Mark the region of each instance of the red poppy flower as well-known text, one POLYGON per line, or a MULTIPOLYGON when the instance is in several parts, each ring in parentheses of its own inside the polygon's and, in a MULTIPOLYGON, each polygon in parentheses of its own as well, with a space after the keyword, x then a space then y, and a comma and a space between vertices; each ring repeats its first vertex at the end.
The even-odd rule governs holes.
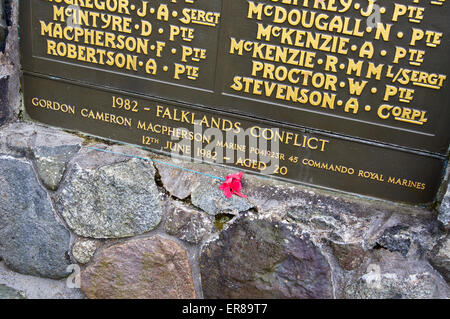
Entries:
POLYGON ((220 186, 220 189, 224 191, 224 193, 227 198, 231 198, 233 194, 243 198, 247 198, 248 197, 240 193, 242 186, 241 182, 243 174, 242 172, 239 172, 241 173, 228 175, 225 182, 220 186))

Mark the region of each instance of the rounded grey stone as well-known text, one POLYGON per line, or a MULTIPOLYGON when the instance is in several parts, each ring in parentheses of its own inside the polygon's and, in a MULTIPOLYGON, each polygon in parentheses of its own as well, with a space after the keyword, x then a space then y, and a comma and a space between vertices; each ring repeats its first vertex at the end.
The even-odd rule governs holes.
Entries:
POLYGON ((123 156, 108 154, 93 150, 88 150, 77 155, 72 164, 67 177, 56 195, 56 207, 71 229, 79 236, 90 238, 118 238, 129 237, 147 232, 155 228, 160 223, 162 214, 158 190, 154 180, 155 172, 151 162, 123 156))
POLYGON ((57 220, 48 195, 43 187, 39 183, 31 164, 24 160, 18 160, 10 157, 0 156, 0 254, 8 266, 19 273, 52 278, 61 278, 67 276, 66 268, 68 264, 68 252, 70 241, 70 234, 57 220))

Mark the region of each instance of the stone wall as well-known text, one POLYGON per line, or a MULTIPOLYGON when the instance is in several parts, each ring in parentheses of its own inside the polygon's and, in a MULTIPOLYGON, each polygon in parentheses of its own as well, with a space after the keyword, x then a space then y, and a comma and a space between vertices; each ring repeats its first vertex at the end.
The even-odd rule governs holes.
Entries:
POLYGON ((0 126, 6 122, 14 120, 21 116, 20 111, 21 102, 20 89, 20 57, 19 52, 18 21, 18 0, 0 0, 0 126))
POLYGON ((243 191, 249 199, 237 197, 227 199, 219 189, 221 182, 208 175, 224 177, 234 171, 221 167, 185 162, 151 153, 135 147, 120 145, 44 126, 21 119, 17 41, 17 1, 13 1, 4 54, 0 53, 0 219, 0 298, 446 298, 450 297, 449 221, 450 191, 433 211, 426 209, 319 190, 244 174, 243 191))

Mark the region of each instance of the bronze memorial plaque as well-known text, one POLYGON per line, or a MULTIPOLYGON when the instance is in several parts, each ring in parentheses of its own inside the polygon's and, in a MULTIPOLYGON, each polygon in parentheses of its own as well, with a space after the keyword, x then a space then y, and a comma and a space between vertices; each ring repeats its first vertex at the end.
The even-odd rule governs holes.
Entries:
POLYGON ((434 200, 445 170, 450 134, 449 82, 450 56, 449 43, 450 11, 444 0, 147 0, 22 0, 20 4, 20 21, 24 103, 28 116, 37 121, 196 160, 234 166, 240 169, 291 181, 402 202, 426 205, 434 200))

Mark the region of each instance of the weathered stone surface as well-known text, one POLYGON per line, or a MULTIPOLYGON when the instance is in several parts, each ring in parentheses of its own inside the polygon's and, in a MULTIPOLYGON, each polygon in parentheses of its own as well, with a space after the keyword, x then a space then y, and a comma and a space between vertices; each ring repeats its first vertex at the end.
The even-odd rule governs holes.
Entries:
POLYGON ((400 253, 396 252, 392 253, 387 250, 381 249, 375 252, 373 257, 363 275, 358 278, 354 278, 350 284, 345 289, 345 298, 370 299, 423 299, 446 298, 450 297, 449 287, 443 278, 433 269, 429 263, 424 260, 413 260, 404 258, 400 253))
POLYGON ((354 197, 316 190, 294 185, 253 178, 248 178, 248 192, 249 200, 257 207, 259 212, 275 212, 280 216, 284 216, 301 224, 317 241, 322 237, 338 244, 357 244, 367 250, 378 245, 396 251, 400 251, 406 254, 420 256, 434 247, 438 233, 438 226, 433 214, 424 209, 378 201, 359 200, 354 197))
POLYGON ((19 39, 18 33, 19 31, 18 22, 19 0, 3 0, 6 4, 8 31, 8 35, 5 42, 5 53, 0 55, 0 77, 6 74, 9 78, 8 85, 8 101, 11 119, 15 118, 19 115, 22 96, 20 86, 20 62, 19 39))
POLYGON ((64 174, 67 164, 74 155, 78 152, 81 147, 83 140, 76 136, 62 132, 59 130, 38 125, 27 123, 17 122, 19 123, 13 123, 5 127, 0 133, 0 153, 7 154, 19 157, 27 157, 35 162, 39 178, 46 187, 52 190, 56 190, 64 174))
POLYGON ((9 287, 5 285, 0 284, 0 299, 26 299, 25 295, 21 292, 9 287))
POLYGON ((338 196, 334 193, 321 190, 315 188, 311 188, 275 180, 256 177, 257 176, 247 175, 246 182, 247 190, 246 195, 248 195, 250 201, 257 207, 258 211, 272 211, 281 207, 298 206, 306 208, 304 209, 314 210, 314 205, 319 205, 321 210, 334 201, 342 203, 339 208, 344 208, 346 205, 345 196, 338 196), (324 202, 325 198, 330 202, 328 203, 324 202))
POLYGON ((148 238, 136 239, 112 246, 103 250, 96 255, 92 264, 87 267, 82 273, 81 289, 88 298, 126 299, 139 299, 150 298, 154 299, 169 298, 195 298, 195 293, 191 271, 186 252, 179 244, 158 235, 148 238))
POLYGON ((367 252, 358 244, 340 244, 331 242, 331 246, 333 250, 333 253, 337 260, 339 264, 343 269, 348 271, 353 270, 359 268, 367 257, 367 252))
MULTIPOLYGON (((8 94, 8 78, 6 77, 2 77, 0 73, 0 126, 4 124, 7 120, 9 116, 8 94)), ((1 32, 2 27, 1 26, 1 21, 0 24, 0 48, 1 46, 1 32)))
MULTIPOLYGON (((195 186, 199 183, 202 177, 201 175, 186 171, 180 169, 172 166, 166 165, 159 163, 154 163, 161 177, 161 181, 163 184, 165 189, 173 196, 179 199, 183 200, 189 197, 191 193, 195 186)), ((206 167, 202 167, 202 165, 192 166, 194 165, 172 159, 168 162, 168 158, 164 158, 164 161, 174 165, 179 165, 186 168, 196 170, 202 170, 206 167)), ((204 166, 209 167, 208 164, 204 166)))
MULTIPOLYGON (((165 189, 173 196, 180 199, 185 199, 191 196, 192 204, 211 215, 222 213, 238 214, 240 212, 246 211, 254 207, 248 200, 237 196, 228 199, 219 188, 222 182, 216 179, 177 168, 167 165, 155 163, 165 189)), ((201 173, 224 178, 228 175, 232 173, 231 171, 209 165, 183 162, 172 159, 169 160, 165 159, 169 164, 180 166, 186 169, 196 171, 201 173)), ((243 192, 245 193, 245 175, 243 184, 244 186, 243 192)))
POLYGON ((429 258, 432 265, 437 269, 447 282, 450 282, 450 238, 448 234, 441 242, 437 244, 435 248, 430 252, 430 256, 429 258))
POLYGON ((300 223, 318 237, 325 237, 335 242, 346 243, 357 243, 380 228, 389 217, 389 214, 381 209, 371 207, 368 205, 363 205, 355 201, 348 200, 345 196, 336 196, 326 192, 274 181, 269 182, 265 180, 253 178, 249 178, 248 195, 250 200, 257 208, 259 212, 278 212, 280 216, 286 216, 300 223))
POLYGON ((0 1, 0 52, 3 52, 5 47, 5 43, 7 32, 6 14, 4 6, 4 1, 0 1))
POLYGON ((419 209, 413 213, 393 213, 380 228, 365 240, 365 247, 379 248, 383 248, 393 252, 398 252, 412 260, 416 259, 419 260, 426 258, 426 253, 432 249, 441 235, 438 223, 432 213, 428 211, 423 212, 419 209))
MULTIPOLYGON (((85 148, 72 160, 67 176, 56 195, 56 208, 64 218, 70 228, 79 236, 91 238, 117 238, 128 237, 144 233, 153 229, 160 223, 162 212, 159 198, 159 194, 155 181, 155 171, 151 162, 116 154, 106 153, 97 150, 85 148)), ((132 154, 138 150, 122 147, 107 148, 107 151, 132 154)))
POLYGON ((20 157, 27 157, 31 160, 34 156, 32 150, 33 141, 37 132, 45 129, 37 125, 20 122, 16 122, 5 126, 0 132, 0 153, 20 157))
POLYGON ((207 180, 203 179, 193 190, 191 196, 192 204, 211 215, 216 215, 222 213, 236 214, 250 210, 255 206, 246 199, 237 196, 233 196, 228 199, 220 189, 221 182, 214 180, 207 180))
POLYGON ((39 183, 31 165, 28 161, 15 159, 7 156, 0 156, 0 254, 10 268, 20 273, 53 278, 61 278, 67 275, 66 268, 68 264, 68 252, 70 240, 69 232, 57 221, 48 195, 43 187, 39 183))
POLYGON ((165 222, 165 229, 167 233, 187 242, 197 244, 201 242, 205 237, 212 233, 214 226, 211 217, 195 209, 190 208, 185 205, 178 202, 174 202, 168 207, 168 211, 165 222))
POLYGON ((0 262, 0 283, 19 291, 23 292, 26 297, 30 299, 83 299, 85 298, 80 289, 68 287, 67 282, 72 280, 69 278, 60 280, 56 280, 25 275, 20 274, 12 271, 5 266, 3 262, 0 262))
MULTIPOLYGON (((210 176, 225 178, 228 175, 237 172, 207 164, 202 164, 192 163, 164 157, 160 160, 168 163, 169 165, 158 163, 155 164, 161 177, 161 181, 167 191, 174 197, 184 200, 190 196, 194 205, 211 215, 215 215, 221 213, 227 213, 236 214, 240 212, 247 211, 255 206, 247 200, 234 195, 231 199, 227 199, 219 188, 223 182, 210 176), (185 170, 178 168, 183 167, 185 170), (191 172, 195 171, 199 173, 191 172)), ((248 175, 244 175, 242 192, 246 195, 246 182, 248 175)))
POLYGON ((405 258, 408 253, 411 245, 411 240, 410 235, 408 231, 409 227, 405 225, 398 225, 385 229, 382 235, 378 238, 377 244, 388 250, 392 252, 400 252, 405 258))
POLYGON ((329 298, 333 297, 330 265, 318 246, 311 241, 309 234, 305 233, 294 224, 281 221, 273 216, 260 216, 250 213, 245 213, 236 219, 213 240, 207 243, 202 247, 200 261, 203 291, 205 298, 329 298))
POLYGON ((37 134, 34 142, 33 148, 36 164, 37 171, 41 180, 45 186, 52 190, 56 190, 61 180, 66 169, 66 166, 70 159, 80 150, 82 142, 80 138, 67 134, 58 134, 58 135, 47 132, 40 133, 37 134))
POLYGON ((440 207, 439 210, 438 220, 446 227, 449 228, 450 226, 450 185, 449 185, 445 196, 444 197, 440 207))
POLYGON ((77 262, 83 264, 87 264, 91 259, 94 256, 95 252, 100 244, 100 242, 96 240, 84 239, 78 239, 74 244, 72 248, 72 255, 77 262))

